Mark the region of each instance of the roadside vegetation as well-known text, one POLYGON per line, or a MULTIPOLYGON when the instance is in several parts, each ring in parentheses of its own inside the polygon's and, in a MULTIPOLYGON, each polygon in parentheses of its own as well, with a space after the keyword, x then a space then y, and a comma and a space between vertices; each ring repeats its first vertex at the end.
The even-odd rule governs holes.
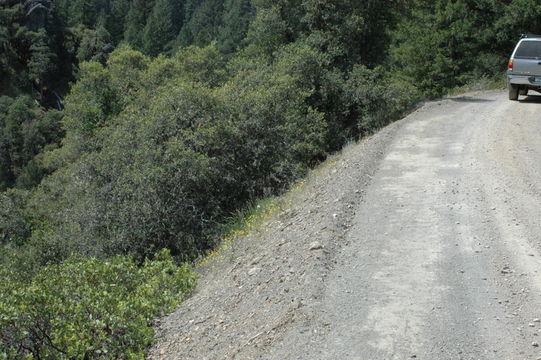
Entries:
POLYGON ((152 337, 151 319, 176 305, 194 284, 195 275, 184 265, 216 248, 227 221, 258 199, 281 193, 313 167, 349 141, 358 139, 397 119, 419 99, 437 97, 478 80, 500 78, 510 52, 520 32, 541 32, 541 5, 535 1, 471 0, 408 1, 404 0, 367 1, 361 6, 354 1, 170 0, 121 0, 29 1, 7 0, 0 2, 0 266, 0 359, 92 359, 141 358, 152 337))

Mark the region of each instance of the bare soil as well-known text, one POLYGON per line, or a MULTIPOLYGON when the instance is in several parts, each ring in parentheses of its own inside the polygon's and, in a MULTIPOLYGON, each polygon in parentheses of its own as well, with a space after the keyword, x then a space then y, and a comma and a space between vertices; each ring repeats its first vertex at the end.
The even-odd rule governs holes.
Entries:
POLYGON ((541 306, 541 146, 541 97, 530 96, 519 102, 508 102, 503 91, 471 94, 428 103, 410 115, 357 144, 351 145, 317 169, 279 203, 280 208, 261 224, 257 231, 237 240, 209 263, 199 269, 202 276, 194 294, 173 313, 159 320, 156 327, 158 341, 150 350, 149 359, 426 359, 540 359, 541 306))

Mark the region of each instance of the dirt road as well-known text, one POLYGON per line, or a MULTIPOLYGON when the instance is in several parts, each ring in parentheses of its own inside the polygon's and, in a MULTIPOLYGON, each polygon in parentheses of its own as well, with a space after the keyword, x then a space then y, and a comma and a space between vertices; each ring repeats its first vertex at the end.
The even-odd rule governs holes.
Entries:
POLYGON ((179 310, 162 320, 158 327, 159 342, 151 350, 151 359, 356 359, 363 360, 426 359, 495 359, 502 360, 541 359, 541 134, 541 97, 531 96, 520 102, 509 102, 504 92, 495 91, 453 98, 427 104, 409 116, 359 144, 352 146, 311 175, 306 184, 293 192, 280 210, 270 215, 260 233, 240 240, 225 256, 208 267, 196 293, 179 310))

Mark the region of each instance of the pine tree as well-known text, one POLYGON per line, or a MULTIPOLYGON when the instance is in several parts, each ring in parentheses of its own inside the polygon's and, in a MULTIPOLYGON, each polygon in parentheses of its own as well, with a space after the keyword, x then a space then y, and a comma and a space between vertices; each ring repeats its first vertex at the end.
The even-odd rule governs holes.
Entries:
POLYGON ((145 53, 151 56, 157 56, 159 53, 164 52, 177 35, 181 25, 178 21, 182 17, 178 15, 181 7, 177 0, 157 0, 148 20, 143 33, 143 48, 145 53))
POLYGON ((27 64, 29 80, 43 84, 46 82, 47 78, 55 69, 54 61, 56 56, 49 46, 47 33, 43 28, 37 32, 32 34, 32 44, 30 47, 31 56, 27 64))
POLYGON ((239 47, 246 36, 249 26, 255 15, 255 11, 251 4, 250 0, 226 0, 224 4, 224 12, 222 18, 221 25, 218 32, 218 45, 221 51, 225 53, 230 53, 235 51, 239 47))
POLYGON ((24 151, 24 136, 23 129, 29 126, 34 116, 31 99, 26 96, 20 96, 14 99, 7 97, 0 97, 0 151, 0 166, 2 169, 0 172, 0 192, 14 184, 17 174, 22 167, 28 161, 32 154, 26 154, 24 151))
MULTIPOLYGON (((397 45, 392 52, 393 61, 400 66, 400 74, 419 87, 426 96, 439 96, 452 88, 463 85, 475 78, 494 75, 503 70, 505 58, 511 50, 501 46, 510 34, 516 39, 517 35, 507 30, 501 32, 505 33, 504 38, 495 31, 495 25, 502 21, 502 16, 513 4, 506 6, 505 0, 484 1, 452 0, 440 0, 433 2, 418 0, 414 4, 411 15, 403 21, 394 35, 397 45)), ((513 23, 517 24, 517 17, 514 17, 513 23)), ((509 28, 514 27, 509 23, 509 28)))
POLYGON ((124 35, 124 39, 134 48, 139 50, 143 49, 143 32, 149 15, 153 7, 155 0, 134 0, 131 4, 131 6, 126 17, 126 22, 124 35))
POLYGON ((223 1, 219 0, 206 0, 198 9, 190 21, 191 28, 194 35, 194 44, 201 46, 207 45, 208 44, 217 37, 221 23, 223 8, 223 1))
POLYGON ((77 58, 79 62, 91 60, 102 51, 103 47, 108 44, 111 40, 111 36, 105 28, 104 26, 99 26, 96 30, 86 29, 83 32, 81 40, 79 47, 77 51, 77 58))
POLYGON ((250 45, 251 51, 271 57, 274 52, 279 48, 296 40, 301 32, 301 20, 303 16, 302 0, 279 0, 271 2, 264 0, 251 0, 256 10, 256 15, 248 30, 247 40, 250 45))
POLYGON ((110 5, 110 12, 107 18, 106 27, 112 38, 115 44, 118 44, 123 38, 126 21, 127 14, 130 8, 130 4, 129 0, 111 0, 110 5))
POLYGON ((100 11, 99 5, 97 0, 72 0, 69 6, 69 17, 68 21, 72 26, 82 24, 89 28, 93 28, 95 24, 100 11))
POLYGON ((10 80, 13 74, 13 69, 11 68, 11 64, 16 55, 10 44, 10 38, 8 29, 7 25, 9 22, 9 17, 5 9, 0 8, 0 54, 1 52, 0 61, 0 77, 2 80, 0 83, 0 94, 5 92, 9 86, 10 80))
POLYGON ((200 7, 204 0, 184 0, 184 4, 182 14, 182 26, 180 31, 175 41, 175 48, 181 47, 180 48, 188 46, 194 44, 193 34, 189 26, 190 21, 199 7, 200 7))
POLYGON ((193 16, 196 11, 201 5, 204 1, 205 0, 185 0, 183 12, 184 12, 184 16, 183 23, 188 23, 193 16))
POLYGON ((0 95, 5 94, 18 94, 20 87, 25 85, 26 77, 25 65, 24 60, 29 57, 28 50, 28 29, 23 25, 25 12, 20 2, 12 0, 4 2, 0 8, 0 86, 0 95))
POLYGON ((176 42, 182 47, 194 44, 200 46, 204 46, 209 44, 217 38, 221 24, 223 9, 223 0, 198 0, 194 1, 187 1, 185 9, 185 23, 176 42))

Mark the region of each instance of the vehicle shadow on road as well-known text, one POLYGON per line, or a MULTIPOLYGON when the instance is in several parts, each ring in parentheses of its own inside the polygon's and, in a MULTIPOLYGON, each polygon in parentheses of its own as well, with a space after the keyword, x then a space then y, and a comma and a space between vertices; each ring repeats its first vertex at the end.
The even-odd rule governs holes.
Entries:
POLYGON ((541 104, 541 95, 529 95, 524 98, 519 100, 520 103, 537 104, 541 104))
POLYGON ((479 103, 490 102, 494 102, 495 100, 490 99, 486 99, 476 98, 468 96, 459 96, 461 97, 456 97, 450 98, 448 99, 457 102, 464 102, 479 103))

